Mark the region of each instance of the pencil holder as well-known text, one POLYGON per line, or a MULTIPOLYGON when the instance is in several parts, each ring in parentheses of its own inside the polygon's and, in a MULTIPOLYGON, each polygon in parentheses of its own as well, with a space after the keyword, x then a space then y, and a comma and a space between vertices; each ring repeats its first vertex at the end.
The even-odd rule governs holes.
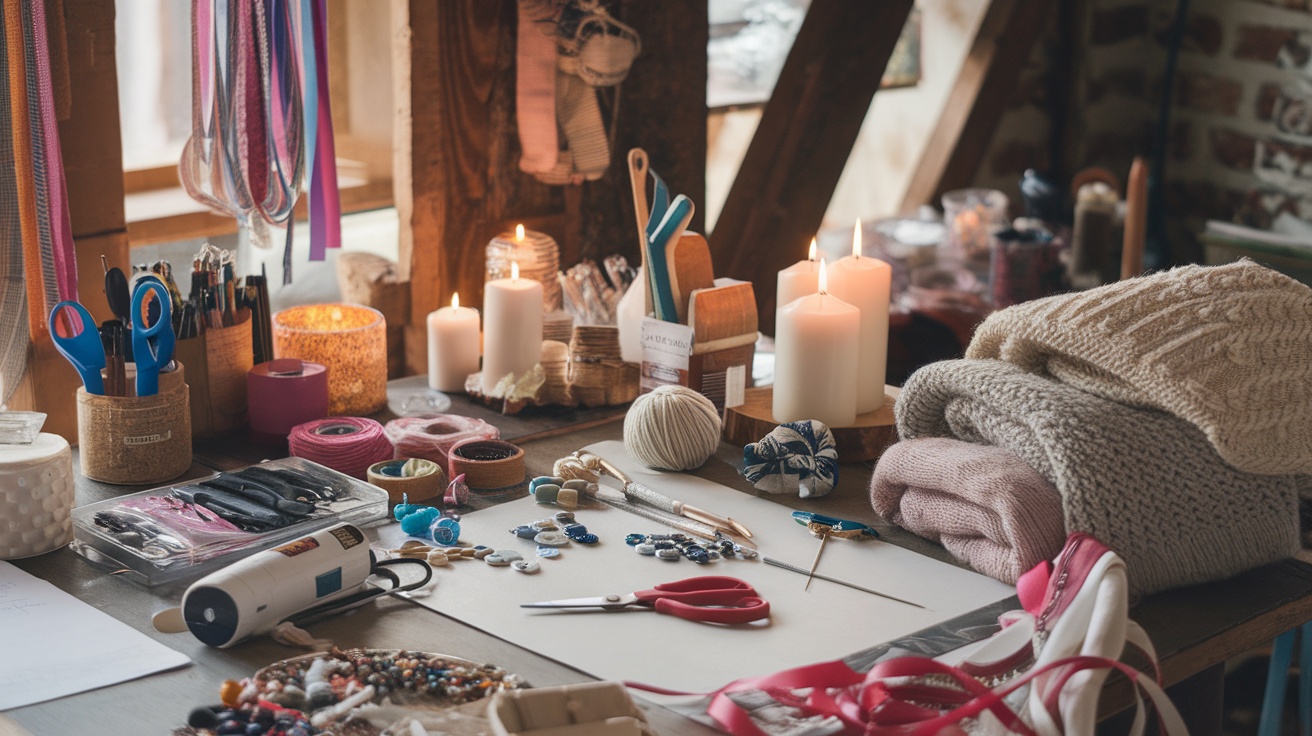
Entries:
MULTIPOLYGON (((113 484, 138 485, 164 482, 180 476, 190 468, 192 460, 189 396, 182 361, 175 361, 177 369, 159 375, 159 393, 144 397, 131 396, 121 397, 88 394, 83 387, 77 390, 79 453, 82 474, 90 479, 113 484)), ((129 363, 127 373, 129 389, 135 385, 135 370, 129 363)))
POLYGON ((198 438, 243 427, 247 421, 247 374, 253 366, 252 320, 228 327, 207 329, 197 337, 176 342, 175 357, 191 368, 188 378, 192 435, 198 438))

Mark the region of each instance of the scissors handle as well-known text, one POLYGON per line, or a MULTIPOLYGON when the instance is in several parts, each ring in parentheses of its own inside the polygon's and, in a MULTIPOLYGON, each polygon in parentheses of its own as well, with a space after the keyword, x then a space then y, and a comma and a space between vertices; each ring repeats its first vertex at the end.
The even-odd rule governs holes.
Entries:
POLYGON ((74 367, 82 379, 87 394, 104 395, 105 391, 101 369, 106 368, 106 358, 99 334, 91 315, 80 303, 73 301, 60 301, 52 310, 48 319, 48 324, 55 347, 74 367), (61 325, 61 313, 65 322, 61 325))
POLYGON ((704 576, 657 585, 652 590, 638 591, 633 594, 639 601, 652 605, 657 612, 692 620, 719 623, 744 623, 769 617, 769 603, 758 596, 754 588, 743 580, 724 576, 704 576))

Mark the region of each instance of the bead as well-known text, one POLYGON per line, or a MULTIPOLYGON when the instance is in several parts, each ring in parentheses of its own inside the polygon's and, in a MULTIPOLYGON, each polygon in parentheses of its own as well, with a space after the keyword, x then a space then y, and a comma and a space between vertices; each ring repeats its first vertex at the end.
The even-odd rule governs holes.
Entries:
POLYGON ((545 531, 554 531, 559 529, 559 527, 554 520, 548 519, 536 521, 530 525, 538 532, 545 531))
POLYGON ((483 558, 484 562, 492 566, 506 566, 517 560, 522 560, 523 556, 519 552, 511 550, 499 550, 483 558))
POLYGON ((572 524, 568 524, 564 526, 563 530, 565 534, 572 537, 578 534, 582 534, 587 533, 587 526, 580 524, 574 523, 572 524))
POLYGON ((438 567, 449 565, 449 558, 445 553, 439 550, 433 550, 429 552, 428 551, 426 559, 431 566, 438 567))
POLYGON ((575 514, 571 511, 559 511, 553 516, 554 520, 562 524, 572 523, 575 519, 575 514))
POLYGON ((536 552, 537 556, 544 558, 555 558, 560 556, 561 552, 559 548, 557 547, 541 545, 537 547, 536 552))
POLYGON ((266 732, 267 727, 257 722, 251 722, 247 724, 245 731, 245 736, 260 736, 266 732))
POLYGON ((572 540, 578 543, 586 545, 593 545, 599 543, 599 538, 596 534, 590 533, 586 533, 571 537, 572 540))
POLYGON ((220 722, 213 708, 201 706, 193 709, 189 714, 187 720, 187 724, 193 728, 202 729, 212 729, 220 722))
POLYGON ((223 704, 229 707, 235 707, 239 704, 239 700, 243 687, 238 681, 228 679, 223 682, 220 689, 220 699, 223 704))
POLYGON ((421 505, 408 503, 408 494, 403 494, 403 498, 401 503, 396 505, 393 511, 393 515, 396 520, 400 521, 410 514, 424 507, 421 505))
POLYGON ((633 533, 625 536, 625 543, 630 546, 634 546, 643 543, 647 540, 645 535, 633 533))
POLYGON ((549 504, 556 503, 561 490, 560 486, 553 484, 543 484, 536 487, 533 492, 535 501, 540 504, 549 504))
POLYGON ((482 559, 494 552, 494 550, 490 547, 482 545, 478 545, 473 548, 473 557, 477 559, 482 559))
POLYGON ((735 553, 739 556, 746 560, 752 560, 757 558, 759 554, 756 550, 740 545, 735 545, 735 553))
POLYGON ((587 481, 580 479, 571 479, 563 483, 562 489, 566 489, 575 490, 581 493, 586 492, 592 484, 587 481))
POLYGON ((529 493, 533 494, 540 485, 555 485, 558 489, 565 481, 563 478, 555 476, 539 476, 532 479, 529 483, 529 493))
POLYGON ((555 547, 564 546, 570 544, 570 538, 562 532, 556 531, 544 531, 535 536, 534 540, 537 544, 555 547))
POLYGON ((443 504, 448 507, 462 506, 468 503, 470 495, 470 491, 469 487, 465 481, 465 475, 462 473, 453 478, 449 484, 443 496, 443 504))
POLYGON ((535 574, 539 572, 541 568, 537 562, 525 560, 516 560, 511 563, 512 568, 519 572, 527 574, 535 574))
POLYGON ((529 525, 520 525, 510 531, 518 537, 526 539, 531 539, 540 531, 529 525))
POLYGON ((430 531, 433 541, 439 545, 448 546, 452 546, 458 541, 461 530, 460 524, 453 520, 446 518, 438 518, 432 525, 430 531))
POLYGON ((557 495, 555 500, 556 504, 566 509, 572 510, 577 508, 579 495, 577 490, 569 489, 561 489, 557 495))
POLYGON ((672 550, 676 549, 675 542, 666 540, 662 541, 658 541, 654 542, 654 545, 657 550, 672 550))
POLYGON ((236 720, 227 720, 218 724, 214 732, 220 736, 241 736, 245 734, 246 724, 236 720))
POLYGON ((639 554, 648 556, 655 555, 657 550, 654 544, 648 543, 642 543, 635 546, 635 549, 639 554))
POLYGON ((473 548, 460 548, 459 551, 459 555, 463 558, 472 559, 476 557, 476 550, 473 548))
POLYGON ((659 549, 655 550, 655 554, 658 558, 671 561, 678 561, 682 556, 678 550, 670 548, 671 549, 659 549))

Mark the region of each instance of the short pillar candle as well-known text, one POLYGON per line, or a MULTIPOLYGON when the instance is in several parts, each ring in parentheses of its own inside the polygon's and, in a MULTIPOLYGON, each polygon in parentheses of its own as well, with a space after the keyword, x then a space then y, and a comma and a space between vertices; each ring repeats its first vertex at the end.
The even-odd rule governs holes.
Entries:
POLYGON ((379 311, 369 307, 339 303, 291 307, 275 314, 273 320, 274 353, 276 358, 295 358, 324 365, 327 370, 329 397, 329 414, 367 416, 384 408, 387 402, 387 355, 385 319, 379 311))

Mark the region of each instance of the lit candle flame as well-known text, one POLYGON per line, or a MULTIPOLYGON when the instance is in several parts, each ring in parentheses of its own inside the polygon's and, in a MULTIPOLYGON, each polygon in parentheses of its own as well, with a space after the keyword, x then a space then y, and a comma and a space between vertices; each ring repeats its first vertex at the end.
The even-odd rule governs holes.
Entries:
POLYGON ((511 276, 512 280, 517 280, 519 277, 519 269, 517 261, 512 261, 511 268, 511 276))
POLYGON ((515 235, 516 242, 523 242, 525 235, 525 227, 521 224, 516 224, 515 235))
POLYGON ((453 309, 459 309, 459 301, 458 292, 454 292, 452 300, 451 305, 453 309))
POLYGON ((808 260, 812 262, 816 260, 817 252, 817 243, 816 238, 813 237, 811 240, 808 253, 808 260))
POLYGON ((824 258, 820 258, 820 263, 818 283, 818 294, 827 294, 827 282, 826 263, 824 258))
POLYGON ((862 257, 862 244, 861 223, 858 217, 854 229, 853 250, 852 255, 857 258, 862 257))

